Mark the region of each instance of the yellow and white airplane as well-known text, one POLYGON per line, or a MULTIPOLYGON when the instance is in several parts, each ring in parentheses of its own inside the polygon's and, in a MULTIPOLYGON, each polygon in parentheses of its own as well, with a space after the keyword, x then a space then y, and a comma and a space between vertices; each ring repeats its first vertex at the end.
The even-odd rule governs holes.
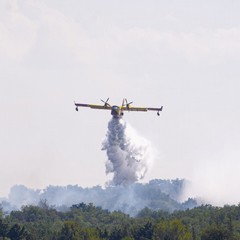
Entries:
POLYGON ((111 106, 108 102, 109 98, 105 101, 101 99, 101 101, 105 104, 103 105, 86 104, 80 103, 75 103, 76 109, 76 111, 78 111, 78 107, 88 107, 94 109, 100 109, 107 110, 111 110, 111 115, 115 118, 120 118, 124 115, 124 111, 144 111, 142 112, 151 111, 157 111, 157 115, 159 116, 160 115, 160 111, 162 111, 163 107, 162 105, 160 108, 142 107, 134 107, 130 105, 134 102, 130 102, 128 103, 126 98, 123 99, 122 104, 121 106, 117 106, 115 105, 111 106))

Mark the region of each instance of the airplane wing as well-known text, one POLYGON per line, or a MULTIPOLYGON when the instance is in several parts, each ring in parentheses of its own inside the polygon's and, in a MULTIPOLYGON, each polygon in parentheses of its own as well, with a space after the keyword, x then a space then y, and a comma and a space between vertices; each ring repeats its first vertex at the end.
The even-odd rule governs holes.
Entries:
POLYGON ((130 107, 122 107, 122 110, 127 111, 150 111, 148 110, 153 111, 158 111, 156 112, 162 111, 163 107, 162 105, 161 108, 155 108, 141 107, 134 107, 128 106, 130 107))
POLYGON ((159 107, 161 108, 147 108, 148 110, 153 111, 158 111, 158 112, 163 110, 163 106, 159 107))
POLYGON ((144 107, 134 107, 128 106, 130 107, 122 107, 122 110, 127 111, 147 111, 148 109, 144 107))
POLYGON ((99 109, 110 110, 111 108, 111 106, 109 105, 99 105, 89 104, 75 103, 76 109, 76 111, 78 107, 88 107, 94 109, 99 109))

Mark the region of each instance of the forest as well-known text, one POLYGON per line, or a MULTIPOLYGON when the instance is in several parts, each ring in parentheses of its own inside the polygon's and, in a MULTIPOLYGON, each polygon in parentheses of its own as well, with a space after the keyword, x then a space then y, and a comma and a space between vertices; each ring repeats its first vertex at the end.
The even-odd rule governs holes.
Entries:
POLYGON ((98 186, 90 188, 85 188, 75 185, 69 185, 65 187, 59 186, 49 186, 45 189, 41 190, 36 190, 30 189, 22 185, 13 186, 7 198, 0 199, 0 239, 11 240, 103 240, 223 240, 235 240, 240 239, 240 205, 219 207, 208 205, 199 199, 188 198, 185 202, 181 200, 187 181, 183 179, 167 180, 156 179, 144 184, 140 183, 136 183, 129 186, 109 186, 105 188, 98 186))
POLYGON ((59 211, 49 206, 45 201, 41 201, 38 206, 23 206, 20 210, 12 211, 9 215, 5 215, 1 209, 0 214, 0 239, 5 239, 18 240, 23 239, 30 240, 34 239, 43 240, 96 240, 100 239, 107 240, 147 240, 151 239, 156 240, 235 240, 240 239, 240 205, 217 207, 206 205, 199 206, 192 209, 181 210, 177 210, 171 213, 161 210, 154 210, 147 208, 142 209, 137 215, 133 217, 120 211, 114 211, 112 212, 90 204, 81 203, 73 205, 66 211, 59 211))

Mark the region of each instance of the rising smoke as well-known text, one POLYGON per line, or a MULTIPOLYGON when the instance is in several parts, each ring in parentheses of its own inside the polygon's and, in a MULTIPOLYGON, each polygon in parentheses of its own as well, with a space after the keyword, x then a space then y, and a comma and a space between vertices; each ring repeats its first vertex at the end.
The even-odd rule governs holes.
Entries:
POLYGON ((36 189, 36 190, 28 188, 22 185, 16 185, 12 187, 7 198, 0 198, 0 213, 2 209, 5 214, 9 214, 11 211, 21 209, 22 206, 31 205, 42 207, 42 203, 45 203, 52 208, 62 211, 68 211, 71 206, 82 202, 87 204, 91 203, 97 206, 99 206, 110 211, 120 211, 134 216, 145 207, 155 210, 160 210, 168 211, 181 210, 194 207, 197 204, 195 200, 191 199, 181 203, 179 200, 180 199, 186 183, 185 179, 165 180, 156 179, 146 183, 135 183, 128 186, 109 186, 103 189, 101 186, 97 186, 89 188, 83 188, 77 185, 59 186, 49 186, 41 190, 36 189))
POLYGON ((106 151, 108 159, 106 163, 106 174, 113 173, 113 179, 108 183, 113 186, 120 185, 128 185, 137 181, 143 179, 152 162, 152 151, 150 143, 145 139, 139 136, 129 124, 121 118, 112 118, 108 124, 108 130, 106 135, 106 139, 103 141, 102 150, 106 151))

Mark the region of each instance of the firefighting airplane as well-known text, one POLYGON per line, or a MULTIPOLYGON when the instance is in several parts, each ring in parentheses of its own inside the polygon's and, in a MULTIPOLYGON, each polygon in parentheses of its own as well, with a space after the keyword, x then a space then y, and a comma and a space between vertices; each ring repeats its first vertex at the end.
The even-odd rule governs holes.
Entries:
POLYGON ((123 99, 122 104, 121 106, 117 106, 115 105, 111 106, 108 102, 109 98, 105 101, 101 99, 101 101, 105 104, 103 105, 97 105, 89 104, 75 103, 76 109, 76 111, 78 111, 78 107, 88 107, 94 109, 100 109, 107 110, 111 110, 111 115, 115 118, 120 118, 124 115, 124 111, 144 111, 142 112, 151 111, 157 111, 157 115, 159 116, 160 115, 160 111, 162 111, 163 107, 162 105, 160 108, 141 107, 133 107, 130 105, 134 102, 130 102, 128 103, 126 98, 123 99))

